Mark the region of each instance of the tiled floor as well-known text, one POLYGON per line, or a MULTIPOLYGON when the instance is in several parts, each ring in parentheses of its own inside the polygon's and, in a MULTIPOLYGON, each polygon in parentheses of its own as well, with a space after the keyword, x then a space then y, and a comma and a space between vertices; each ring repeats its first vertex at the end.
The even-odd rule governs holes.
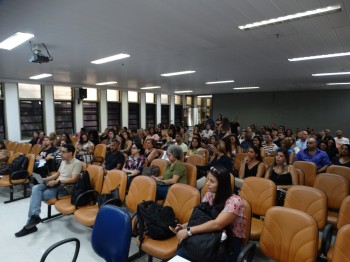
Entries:
MULTIPOLYGON (((14 234, 22 228, 26 222, 29 203, 29 198, 6 204, 2 203, 9 198, 9 188, 0 188, 0 219, 1 223, 0 232, 0 262, 34 262, 39 261, 42 255, 48 247, 57 242, 66 238, 75 237, 79 239, 81 243, 81 247, 78 260, 82 262, 105 261, 97 256, 92 249, 90 239, 92 229, 84 226, 75 221, 74 216, 64 216, 38 225, 38 231, 32 234, 17 239, 14 234)), ((63 262, 70 261, 73 253, 73 244, 69 244, 60 247, 52 253, 47 261, 58 261, 63 262)), ((131 241, 130 255, 138 251, 134 240, 131 241)), ((47 206, 42 203, 42 213, 41 217, 45 217, 47 213, 47 206)), ((265 261, 259 254, 255 256, 254 261, 265 261)), ((147 261, 147 256, 144 256, 137 261, 147 261)), ((154 259, 155 262, 160 260, 154 259)), ((19 191, 19 188, 14 190, 19 191)))

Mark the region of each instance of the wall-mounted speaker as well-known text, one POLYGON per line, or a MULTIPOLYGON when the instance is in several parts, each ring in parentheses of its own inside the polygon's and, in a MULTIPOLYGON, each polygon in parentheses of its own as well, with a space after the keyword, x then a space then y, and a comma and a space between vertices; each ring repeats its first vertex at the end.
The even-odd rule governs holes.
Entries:
POLYGON ((79 99, 81 100, 87 98, 87 89, 80 88, 79 91, 79 99))

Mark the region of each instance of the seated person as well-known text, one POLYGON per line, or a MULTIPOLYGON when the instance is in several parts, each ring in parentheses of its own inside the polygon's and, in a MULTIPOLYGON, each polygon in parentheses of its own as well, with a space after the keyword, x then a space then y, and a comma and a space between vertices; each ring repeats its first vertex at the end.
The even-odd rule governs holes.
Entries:
POLYGON ((105 160, 103 164, 102 165, 103 168, 107 170, 111 170, 115 169, 117 170, 121 170, 123 165, 124 165, 125 158, 124 154, 120 151, 119 150, 120 141, 116 139, 112 139, 112 140, 110 143, 110 149, 106 154, 105 160))
POLYGON ((188 155, 187 153, 186 157, 196 154, 201 153, 202 150, 203 152, 203 148, 201 146, 201 138, 196 136, 195 135, 192 139, 191 145, 188 149, 188 155))
MULTIPOLYGON (((245 238, 245 225, 246 221, 245 216, 245 206, 243 201, 239 195, 232 194, 230 183, 230 172, 223 167, 217 166, 210 169, 207 182, 208 187, 208 191, 201 202, 207 202, 209 205, 214 207, 217 211, 221 211, 216 218, 203 224, 191 227, 187 227, 187 223, 182 225, 178 224, 175 229, 173 227, 172 231, 177 234, 177 237, 179 244, 188 237, 192 235, 203 233, 225 230, 229 240, 231 239, 230 246, 231 248, 225 252, 226 256, 220 258, 216 261, 236 261, 236 259, 241 250, 242 239, 245 238)), ((181 248, 177 252, 178 256, 183 256, 181 248)), ((194 249, 193 252, 197 252, 194 249)))
POLYGON ((275 155, 275 151, 279 148, 278 147, 274 142, 273 144, 271 136, 270 134, 266 134, 265 137, 265 144, 263 146, 265 152, 265 156, 273 156, 275 155))
POLYGON ((142 144, 137 143, 132 145, 131 149, 131 153, 127 160, 126 161, 122 169, 127 175, 128 176, 128 180, 127 187, 129 188, 130 185, 134 177, 141 174, 144 166, 145 164, 144 149, 142 144))
POLYGON ((310 137, 307 141, 307 148, 303 150, 300 151, 296 156, 294 161, 305 161, 314 163, 317 167, 318 171, 318 173, 321 173, 326 172, 327 167, 332 164, 331 163, 327 154, 327 153, 317 148, 317 143, 315 139, 310 137))
POLYGON ((265 174, 265 178, 272 180, 277 186, 279 188, 283 189, 287 189, 292 185, 297 185, 298 183, 298 175, 296 170, 293 166, 289 164, 289 159, 288 152, 285 150, 279 149, 276 153, 274 163, 271 167, 268 168, 265 174))
POLYGON ((335 157, 332 162, 333 162, 334 165, 338 165, 343 166, 350 167, 350 145, 348 144, 343 144, 340 149, 340 155, 339 157, 335 157))
POLYGON ((106 149, 109 150, 110 150, 110 146, 111 142, 115 139, 117 139, 117 137, 115 133, 115 130, 114 129, 110 129, 108 132, 107 138, 105 139, 106 141, 106 149))
POLYGON ((69 190, 68 186, 63 188, 59 185, 66 185, 75 183, 79 180, 82 167, 82 163, 78 160, 73 157, 75 151, 75 147, 69 144, 67 145, 63 145, 61 149, 62 161, 58 171, 52 175, 43 179, 45 183, 36 185, 32 188, 32 192, 31 196, 27 222, 23 229, 15 234, 16 237, 21 237, 37 231, 36 225, 41 222, 40 216, 41 204, 42 201, 46 201, 50 199, 56 198, 57 193, 59 190, 59 196, 61 197, 70 193, 67 191, 69 190))
POLYGON ((158 150, 156 148, 156 142, 155 140, 151 138, 147 138, 146 141, 146 147, 145 151, 144 156, 146 159, 147 165, 149 165, 152 161, 160 156, 158 150))
POLYGON ((165 199, 169 188, 173 184, 178 183, 187 184, 186 168, 184 164, 181 160, 183 157, 183 153, 180 147, 176 145, 172 145, 167 149, 167 153, 169 161, 169 163, 165 171, 163 176, 157 177, 152 176, 157 182, 157 199, 165 199))
POLYGON ((260 149, 255 146, 250 146, 248 149, 247 153, 248 153, 247 157, 245 157, 241 163, 241 166, 239 172, 239 176, 241 179, 246 178, 251 176, 262 177, 264 176, 266 169, 265 165, 262 161, 262 159, 260 153, 260 149))
POLYGON ((40 151, 39 155, 36 156, 36 160, 34 166, 34 172, 39 173, 42 177, 46 177, 48 173, 47 171, 47 167, 45 165, 46 161, 50 160, 47 157, 55 152, 56 152, 57 148, 54 146, 53 145, 53 140, 50 138, 46 136, 44 139, 43 145, 43 149, 40 151), (39 161, 44 161, 44 163, 43 164, 39 161))
POLYGON ((7 167, 8 163, 7 165, 8 161, 10 152, 6 149, 6 145, 5 145, 4 141, 1 140, 0 143, 0 170, 1 170, 7 167))
POLYGON ((93 155, 95 144, 94 146, 93 142, 89 141, 88 137, 86 133, 81 133, 80 136, 77 146, 76 158, 79 160, 84 162, 88 164, 92 162, 93 160, 93 155))
POLYGON ((131 147, 133 143, 133 141, 131 139, 129 132, 125 131, 121 133, 121 140, 120 151, 124 153, 126 155, 128 155, 133 152, 131 152, 131 147))

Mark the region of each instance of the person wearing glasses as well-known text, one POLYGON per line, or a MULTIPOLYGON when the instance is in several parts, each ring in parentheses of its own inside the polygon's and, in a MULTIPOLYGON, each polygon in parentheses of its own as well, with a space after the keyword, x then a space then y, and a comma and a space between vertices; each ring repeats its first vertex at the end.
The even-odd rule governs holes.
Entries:
POLYGON ((129 188, 130 185, 134 177, 135 177, 141 174, 146 161, 144 160, 146 160, 144 156, 144 150, 143 145, 139 143, 136 143, 131 146, 131 153, 127 160, 126 161, 122 169, 127 175, 128 176, 128 180, 127 187, 129 188))
POLYGON ((35 226, 43 221, 40 219, 41 206, 41 202, 49 200, 57 197, 57 192, 59 197, 69 194, 69 190, 74 186, 72 184, 78 182, 82 168, 82 163, 74 157, 75 147, 70 144, 66 145, 62 145, 61 150, 62 161, 58 171, 55 173, 43 179, 43 183, 33 186, 32 191, 28 215, 28 219, 26 224, 19 232, 15 233, 15 237, 21 237, 35 232, 39 229, 35 226), (65 187, 61 187, 61 185, 65 185, 65 187))
POLYGON ((162 200, 166 197, 169 187, 174 184, 177 183, 187 184, 187 180, 186 169, 184 164, 181 160, 183 157, 183 152, 180 146, 176 145, 171 145, 167 150, 167 154, 169 161, 169 163, 165 171, 163 176, 156 177, 152 176, 157 182, 157 200, 162 200))
MULTIPOLYGON (((193 235, 198 234, 219 231, 225 231, 227 235, 227 239, 225 241, 225 257, 218 258, 217 261, 235 261, 241 249, 242 238, 245 238, 245 225, 246 221, 245 216, 245 206, 241 197, 232 193, 230 179, 230 171, 221 166, 212 166, 209 172, 207 181, 208 191, 203 198, 202 202, 206 202, 214 209, 219 212, 218 216, 214 219, 200 225, 189 227, 185 224, 178 224, 175 228, 171 228, 174 233, 176 233, 179 244, 189 238, 193 235)), ((180 256, 184 256, 180 247, 177 253, 180 256)))

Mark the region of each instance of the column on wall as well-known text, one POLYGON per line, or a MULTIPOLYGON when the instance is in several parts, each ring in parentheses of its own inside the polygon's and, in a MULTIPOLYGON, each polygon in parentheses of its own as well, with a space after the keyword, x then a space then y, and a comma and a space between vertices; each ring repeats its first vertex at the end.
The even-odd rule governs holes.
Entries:
POLYGON ((169 95, 170 97, 170 124, 175 124, 175 95, 169 95))
POLYGON ((44 99, 44 106, 43 110, 44 114, 44 122, 46 134, 48 134, 52 132, 56 132, 55 123, 55 114, 54 101, 53 86, 44 86, 43 95, 44 95, 43 99, 44 99))
POLYGON ((140 93, 140 128, 146 128, 146 93, 140 93))
POLYGON ((80 104, 78 104, 79 92, 79 88, 74 88, 74 105, 75 119, 74 117, 75 123, 75 127, 77 132, 81 131, 80 130, 83 126, 83 101, 80 101, 80 104))
POLYGON ((8 140, 19 141, 21 140, 21 134, 20 129, 21 131, 20 120, 19 102, 18 93, 18 88, 16 83, 4 83, 5 103, 4 110, 5 108, 5 123, 7 138, 8 140))
POLYGON ((159 123, 161 123, 161 94, 157 94, 156 97, 157 95, 156 104, 156 122, 155 126, 159 123))
POLYGON ((108 118, 107 101, 107 90, 105 89, 101 89, 100 92, 100 104, 99 102, 100 108, 99 113, 100 113, 99 117, 100 121, 100 128, 99 126, 100 132, 103 132, 108 126, 108 118))
POLYGON ((120 127, 124 127, 124 126, 128 127, 129 116, 128 103, 128 92, 126 91, 121 91, 121 96, 122 118, 122 126, 120 127))

